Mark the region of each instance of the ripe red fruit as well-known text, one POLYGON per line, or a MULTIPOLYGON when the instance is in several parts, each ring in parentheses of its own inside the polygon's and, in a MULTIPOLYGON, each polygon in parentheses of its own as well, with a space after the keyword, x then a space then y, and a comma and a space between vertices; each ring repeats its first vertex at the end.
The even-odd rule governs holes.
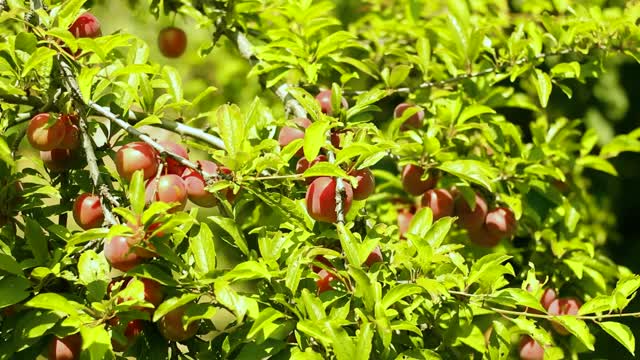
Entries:
MULTIPOLYGON (((323 222, 334 223, 337 221, 336 203, 336 191, 337 183, 336 179, 329 177, 319 177, 311 183, 306 194, 306 205, 309 215, 317 221, 323 222)), ((343 213, 346 215, 350 209, 353 198, 353 190, 350 184, 343 180, 343 184, 345 189, 345 195, 342 202, 343 208, 343 213)))
POLYGON ((155 149, 146 143, 142 142, 133 142, 123 146, 117 151, 115 161, 116 167, 119 174, 125 180, 129 181, 133 175, 137 170, 143 170, 144 174, 144 179, 148 179, 152 177, 156 174, 158 166, 158 155, 155 149))
POLYGON ((369 168, 365 168, 360 170, 354 170, 349 173, 349 175, 356 177, 358 183, 357 187, 353 191, 353 196, 355 200, 364 200, 368 198, 375 190, 375 179, 372 173, 369 168))
POLYGON ((61 115, 60 119, 65 125, 65 134, 59 145, 59 148, 73 150, 79 147, 80 143, 80 131, 78 125, 76 124, 77 116, 73 115, 61 115))
MULTIPOLYGON (((128 322, 124 330, 124 334, 127 340, 125 344, 119 342, 112 338, 112 345, 115 351, 123 352, 134 343, 137 337, 142 333, 144 326, 144 321, 139 319, 135 319, 128 322)), ((115 325, 119 324, 119 319, 115 317, 116 321, 114 321, 115 325)))
POLYGON ((368 256, 366 260, 365 259, 365 264, 366 266, 371 267, 374 263, 381 262, 383 261, 383 257, 381 251, 379 247, 376 247, 368 256))
MULTIPOLYGON (((401 125, 400 129, 404 131, 404 130, 408 130, 412 128, 420 128, 422 125, 422 121, 424 118, 424 111, 421 109, 416 112, 416 113, 412 115, 401 125)), ((406 110, 413 107, 413 105, 406 103, 398 104, 394 110, 394 114, 395 118, 400 118, 406 110)))
MULTIPOLYGON (((334 115, 334 110, 331 103, 332 91, 330 90, 323 90, 316 95, 316 99, 321 107, 321 111, 325 114, 330 115, 334 115)), ((341 102, 342 108, 346 109, 350 108, 349 107, 348 103, 344 97, 341 97, 341 102)))
POLYGON ((40 151, 40 157, 44 164, 44 166, 54 173, 65 171, 71 167, 73 159, 73 155, 70 150, 66 149, 54 149, 50 151, 40 151))
MULTIPOLYGON (((305 118, 297 118, 292 121, 298 126, 294 127, 285 126, 281 128, 278 138, 278 142, 281 148, 285 147, 287 145, 293 141, 297 139, 303 139, 305 134, 304 129, 308 128, 312 123, 309 119, 305 118)), ((297 151, 296 156, 301 157, 304 155, 303 149, 301 148, 297 151)))
POLYGON ((188 339, 194 336, 197 332, 199 328, 198 322, 193 322, 188 325, 186 329, 184 327, 183 317, 186 310, 186 306, 182 306, 169 312, 159 320, 158 325, 160 332, 166 340, 180 342, 188 339))
POLYGON ((187 199, 187 190, 184 182, 180 176, 174 174, 162 175, 159 179, 153 178, 148 181, 146 187, 146 202, 150 203, 154 201, 160 201, 168 203, 177 203, 170 211, 180 211, 184 209, 187 199))
MULTIPOLYGON (((188 153, 186 149, 182 146, 176 143, 169 141, 159 141, 158 143, 168 151, 184 158, 189 159, 188 153)), ((167 173, 172 174, 178 175, 182 175, 187 167, 181 164, 176 160, 170 157, 166 157, 166 165, 167 173)))
POLYGON ((444 189, 433 189, 426 191, 422 198, 422 206, 431 208, 433 215, 433 220, 435 221, 443 217, 448 216, 454 216, 454 199, 452 195, 448 190, 444 189))
POLYGON ((78 334, 74 334, 61 339, 56 337, 54 337, 50 342, 48 348, 48 360, 76 360, 80 358, 81 349, 82 345, 82 337, 78 334))
POLYGON ((548 289, 545 289, 541 297, 540 302, 544 308, 548 310, 552 302, 556 299, 557 295, 555 291, 551 288, 546 288, 548 289))
MULTIPOLYGON (((188 197, 191 202, 202 207, 212 207, 218 204, 218 200, 214 194, 209 192, 205 189, 207 185, 204 177, 192 169, 188 168, 183 171, 182 178, 185 184, 188 197)), ((200 166, 202 172, 207 176, 217 176, 218 165, 208 160, 198 160, 197 162, 200 166)))
MULTIPOLYGON (((487 213, 487 205, 484 199, 476 193, 475 196, 475 208, 471 210, 470 206, 463 197, 458 198, 455 203, 455 212, 458 217, 458 222, 461 226, 469 231, 476 231, 480 232, 480 228, 483 227, 487 213)), ((482 232, 486 232, 485 228, 482 232)))
POLYGON ((468 230, 468 234, 471 241, 475 244, 480 246, 489 248, 494 247, 500 242, 501 238, 495 237, 490 234, 482 225, 481 227, 468 230))
POLYGON ((59 118, 52 122, 51 126, 48 126, 50 114, 46 113, 36 114, 30 121, 26 133, 27 138, 31 146, 40 151, 49 151, 57 148, 65 137, 66 123, 59 118))
POLYGON ((173 27, 167 27, 161 30, 158 36, 158 46, 161 52, 165 57, 172 58, 176 58, 181 56, 185 52, 187 44, 187 38, 186 34, 181 28, 173 27))
POLYGON ((521 360, 544 360, 544 349, 541 345, 528 335, 526 335, 521 338, 519 345, 519 355, 521 360))
POLYGON ((94 38, 102 36, 101 27, 100 23, 96 17, 90 13, 86 12, 78 17, 73 24, 69 27, 69 31, 77 38, 94 38))
POLYGON ((500 207, 488 212, 485 219, 485 226, 490 234, 495 237, 502 238, 508 238, 514 235, 517 227, 517 225, 514 213, 508 208, 500 207))
POLYGON ((129 270, 143 262, 144 259, 138 255, 136 253, 129 242, 129 238, 124 236, 116 236, 105 242, 104 249, 104 255, 112 267, 124 272, 129 270))
POLYGON ((152 304, 157 308, 162 302, 164 298, 163 289, 161 284, 153 280, 145 278, 139 278, 138 280, 142 282, 144 286, 144 300, 152 304))
POLYGON ((73 217, 75 221, 82 229, 86 230, 100 227, 104 220, 104 214, 101 207, 100 197, 96 195, 88 193, 84 193, 76 198, 73 208, 73 217))
POLYGON ((403 187, 405 191, 412 195, 417 196, 422 194, 435 186, 438 180, 436 175, 432 174, 425 180, 421 179, 425 171, 423 168, 413 164, 407 164, 403 169, 401 176, 403 187))
MULTIPOLYGON (((550 303, 547 310, 549 315, 577 315, 578 311, 582 304, 580 301, 574 298, 557 298, 550 303)), ((552 325, 558 334, 562 335, 566 335, 571 334, 566 328, 556 321, 552 321, 552 325)))
MULTIPOLYGON (((303 157, 299 159, 296 165, 296 174, 302 174, 308 169, 316 164, 320 162, 325 162, 329 159, 324 155, 318 155, 310 164, 307 159, 303 157)), ((310 184, 319 177, 308 177, 304 180, 308 184, 310 184)))
POLYGON ((398 224, 400 237, 401 239, 405 237, 405 235, 409 228, 410 223, 414 215, 413 213, 407 210, 404 210, 398 213, 398 224))
POLYGON ((332 290, 331 282, 335 279, 334 275, 328 271, 324 269, 323 269, 318 272, 319 279, 316 280, 317 290, 318 288, 318 293, 322 293, 329 290, 332 290))

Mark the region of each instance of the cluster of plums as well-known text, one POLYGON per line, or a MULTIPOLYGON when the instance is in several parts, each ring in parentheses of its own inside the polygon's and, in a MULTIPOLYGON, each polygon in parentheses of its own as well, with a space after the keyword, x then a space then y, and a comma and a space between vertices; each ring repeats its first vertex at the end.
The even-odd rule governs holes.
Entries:
POLYGON ((61 172, 76 164, 79 160, 81 156, 81 152, 77 151, 80 145, 80 131, 78 125, 78 117, 73 114, 66 114, 54 115, 47 113, 41 113, 34 116, 29 122, 26 132, 26 136, 28 141, 32 147, 40 151, 40 156, 45 166, 52 172, 61 172))
MULTIPOLYGON (((568 297, 558 298, 555 291, 551 288, 548 288, 543 291, 540 301, 541 305, 547 310, 548 315, 558 316, 563 315, 577 315, 582 304, 580 300, 572 297, 568 297)), ((544 348, 536 341, 528 335, 524 335, 521 339, 518 348, 520 359, 525 360, 544 360, 544 348)), ((570 335, 569 331, 558 322, 552 320, 551 324, 554 330, 560 335, 570 335)), ((527 311, 538 312, 528 308, 527 311)))
MULTIPOLYGON (((427 178, 423 179, 425 171, 422 167, 412 164, 408 164, 402 170, 401 179, 404 190, 410 194, 416 196, 422 195, 420 205, 432 209, 434 221, 446 216, 457 216, 459 225, 467 230, 470 240, 477 245, 485 247, 492 247, 497 245, 501 239, 510 237, 514 235, 517 227, 515 216, 509 208, 499 207, 489 210, 485 199, 476 192, 475 197, 475 205, 473 209, 465 199, 460 195, 458 191, 439 188, 435 188, 439 176, 435 173, 431 173, 427 178)), ((406 232, 414 213, 405 209, 398 213, 398 224, 401 236, 406 232)))

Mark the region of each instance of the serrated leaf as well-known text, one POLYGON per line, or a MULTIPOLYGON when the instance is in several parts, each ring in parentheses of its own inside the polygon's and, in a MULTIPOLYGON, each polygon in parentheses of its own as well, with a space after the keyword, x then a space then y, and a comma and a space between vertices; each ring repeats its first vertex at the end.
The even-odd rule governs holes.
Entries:
POLYGON ((590 168, 604 172, 614 176, 618 175, 617 171, 610 162, 604 159, 597 156, 589 155, 584 157, 580 158, 576 161, 576 164, 581 166, 590 168))
POLYGON ((183 96, 182 81, 180 75, 176 69, 166 65, 163 69, 163 74, 166 81, 168 85, 168 92, 173 98, 175 102, 179 102, 183 100, 183 96))
POLYGON ((237 265, 230 271, 224 275, 224 279, 230 282, 252 280, 259 279, 263 278, 269 280, 271 279, 271 275, 265 265, 256 261, 247 261, 241 263, 237 265))
POLYGON ((96 253, 94 250, 87 250, 81 254, 78 263, 78 274, 79 278, 84 284, 88 284, 94 281, 100 280, 109 281, 109 277, 110 267, 105 257, 96 253))
POLYGON ((572 315, 562 315, 558 316, 554 316, 554 320, 560 323, 567 330, 578 338, 589 350, 594 351, 594 344, 595 340, 594 336, 590 333, 587 325, 584 320, 579 319, 572 315))

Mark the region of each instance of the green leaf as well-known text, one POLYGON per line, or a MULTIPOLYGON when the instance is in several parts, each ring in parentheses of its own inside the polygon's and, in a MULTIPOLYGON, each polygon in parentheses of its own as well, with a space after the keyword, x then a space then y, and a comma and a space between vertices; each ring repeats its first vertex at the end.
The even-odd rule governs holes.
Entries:
POLYGON ((405 80, 408 76, 412 68, 408 65, 402 65, 402 64, 394 67, 391 72, 389 79, 389 84, 387 85, 391 88, 395 88, 401 85, 405 80))
POLYGON ((82 305, 76 302, 70 300, 59 294, 53 293, 41 293, 28 301, 24 306, 30 307, 58 311, 65 313, 69 315, 76 315, 83 309, 82 305))
POLYGON ((455 219, 456 218, 450 217, 444 217, 437 220, 429 229, 429 230, 425 236, 431 247, 435 249, 439 248, 449 233, 455 219))
POLYGON ((70 0, 64 2, 63 5, 57 13, 58 25, 63 28, 68 28, 76 19, 80 11, 86 0, 70 0))
POLYGON ((545 312, 545 310, 538 299, 531 293, 525 290, 518 288, 507 288, 496 292, 498 293, 493 294, 492 299, 502 304, 513 306, 514 305, 518 305, 526 307, 535 309, 541 312, 545 312))
POLYGON ((87 250, 81 254, 78 263, 78 274, 79 278, 84 284, 88 284, 94 281, 100 280, 109 281, 110 267, 105 257, 96 253, 94 250, 87 250))
POLYGON ((420 37, 417 41, 416 48, 417 53, 420 60, 419 65, 423 74, 423 80, 426 80, 428 78, 431 59, 431 46, 428 38, 424 37, 420 37))
POLYGON ((9 276, 0 279, 0 309, 17 303, 29 297, 31 284, 28 280, 22 277, 9 276))
POLYGON ((640 140, 637 139, 628 135, 618 135, 612 140, 607 144, 603 146, 600 152, 600 156, 604 158, 609 158, 614 157, 618 155, 623 152, 629 151, 634 152, 640 152, 640 140))
POLYGON ((230 271, 224 275, 224 279, 231 282, 238 281, 244 281, 248 280, 261 279, 263 278, 269 280, 271 279, 271 275, 267 268, 266 268, 264 264, 254 261, 247 261, 237 265, 230 271))
POLYGON ((246 133, 243 118, 238 107, 235 105, 222 105, 216 112, 217 125, 218 131, 224 143, 229 156, 232 157, 245 150, 246 133))
POLYGON ((303 146, 305 158, 310 162, 314 160, 317 156, 322 146, 326 144, 328 139, 327 132, 330 126, 330 122, 325 120, 321 120, 313 123, 305 130, 304 140, 304 144, 303 146))
POLYGON ((311 167, 306 170, 303 174, 304 178, 309 177, 325 176, 345 178, 349 177, 345 171, 341 168, 335 164, 332 164, 328 162, 319 162, 315 164, 311 167))
POLYGON ((20 265, 12 256, 5 254, 0 253, 0 270, 22 277, 24 277, 24 274, 20 265))
POLYGON ((620 323, 614 322, 596 322, 601 328, 614 338, 628 350, 631 354, 635 356, 635 338, 633 333, 630 328, 626 325, 620 323))
POLYGON ((234 243, 245 255, 249 256, 249 251, 247 243, 242 232, 239 228, 236 222, 232 219, 219 216, 211 216, 207 218, 213 221, 213 222, 231 236, 234 241, 234 243))
POLYGON ((356 336, 357 341, 355 354, 356 356, 356 360, 367 360, 371 358, 371 353, 373 344, 372 343, 374 333, 373 330, 373 325, 370 323, 362 323, 358 332, 356 336))
POLYGON ((88 353, 89 354, 88 358, 92 360, 98 360, 107 359, 109 354, 111 354, 111 335, 106 329, 104 324, 100 326, 84 326, 80 327, 80 333, 82 337, 82 345, 83 353, 88 353))
POLYGON ((82 67, 80 73, 77 77, 78 86, 81 93, 82 97, 86 102, 92 99, 91 95, 91 91, 93 84, 94 77, 101 71, 100 67, 82 67))
POLYGON ((439 165, 437 168, 460 178, 482 186, 488 190, 493 192, 493 180, 496 179, 499 173, 498 170, 492 167, 487 163, 475 160, 453 160, 451 161, 447 161, 439 165))
POLYGON ((361 259, 359 255, 359 242, 350 230, 345 227, 344 224, 337 224, 336 228, 340 241, 342 248, 346 255, 348 261, 350 265, 354 267, 359 268, 365 259, 361 259))
POLYGON ((284 317, 284 314, 272 308, 267 308, 260 312, 260 313, 254 322, 252 326, 247 335, 247 339, 252 339, 256 337, 261 330, 270 325, 276 320, 284 317))
POLYGON ((195 265, 195 270, 204 275, 211 273, 216 270, 216 250, 215 250, 213 234, 206 223, 201 223, 199 231, 195 237, 191 237, 189 243, 191 252, 194 257, 195 265))
POLYGON ((131 178, 130 185, 128 191, 128 196, 130 200, 132 211, 133 209, 134 214, 139 215, 143 213, 146 204, 145 197, 145 184, 143 170, 136 170, 131 178))
POLYGON ((555 316, 554 320, 558 322, 563 326, 570 332, 578 338, 589 350, 594 351, 594 344, 595 340, 594 336, 590 333, 587 325, 583 320, 579 319, 572 315, 561 315, 559 316, 555 316))
POLYGON ((14 159, 13 159, 11 150, 3 137, 0 137, 0 161, 4 162, 8 167, 13 168, 15 165, 14 159))
POLYGON ((424 238, 429 230, 432 224, 433 218, 433 214, 432 210, 428 207, 424 207, 419 210, 415 214, 411 220, 407 232, 407 234, 415 235, 419 238, 424 238))
POLYGON ((604 159, 597 156, 589 155, 584 157, 580 158, 576 161, 576 164, 581 166, 590 168, 604 172, 617 177, 618 174, 616 170, 610 162, 604 159))
POLYGON ((46 263, 49 258, 48 243, 48 239, 44 232, 39 223, 32 219, 28 217, 25 218, 26 226, 25 233, 25 237, 30 248, 37 262, 37 264, 42 265, 46 263))
POLYGON ((496 111, 489 107, 482 105, 478 104, 474 104, 464 108, 457 120, 458 124, 462 124, 467 121, 467 120, 483 114, 492 113, 496 111))
POLYGON ((581 68, 579 63, 575 61, 568 63, 560 63, 556 65, 551 69, 551 73, 554 77, 567 78, 580 78, 580 72, 581 68))
POLYGON ((180 75, 176 69, 170 66, 165 66, 163 69, 163 74, 168 85, 169 85, 168 92, 174 99, 177 103, 183 100, 183 96, 182 81, 180 75))
MULTIPOLYGON (((39 47, 30 57, 25 64, 22 72, 21 76, 24 77, 32 70, 38 66, 45 62, 51 62, 54 55, 56 55, 56 51, 52 49, 44 47, 39 47)), ((47 76, 50 74, 39 74, 42 76, 47 76)))
POLYGON ((546 108, 550 96, 552 91, 552 84, 549 75, 541 70, 536 68, 535 71, 535 76, 534 83, 538 96, 540 104, 543 108, 546 108))
POLYGON ((385 295, 382 300, 382 305, 383 309, 387 309, 403 298, 415 294, 419 294, 424 290, 421 286, 413 284, 401 284, 395 286, 388 291, 385 295))
POLYGON ((166 300, 161 304, 157 308, 154 312, 153 317, 153 322, 156 322, 168 313, 176 309, 188 304, 192 302, 198 298, 197 294, 190 293, 186 293, 181 295, 180 297, 173 297, 166 300))

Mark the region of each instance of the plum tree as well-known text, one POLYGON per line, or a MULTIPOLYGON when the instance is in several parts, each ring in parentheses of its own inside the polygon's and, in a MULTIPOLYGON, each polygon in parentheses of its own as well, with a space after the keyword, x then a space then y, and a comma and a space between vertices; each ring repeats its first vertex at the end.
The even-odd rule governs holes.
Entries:
POLYGON ((99 196, 88 193, 84 193, 77 197, 73 206, 73 217, 76 223, 83 229, 87 230, 92 228, 96 228, 101 226, 104 220, 104 215, 99 196))
POLYGON ((129 270, 143 262, 145 259, 137 255, 129 241, 130 241, 129 237, 123 236, 115 236, 105 242, 104 249, 104 255, 112 267, 124 272, 129 270))
POLYGON ((502 238, 508 238, 514 235, 517 227, 517 225, 514 213, 509 208, 503 207, 499 207, 488 212, 485 219, 485 226, 487 230, 493 237, 502 238))
POLYGON ((180 176, 173 174, 166 174, 168 175, 163 175, 158 178, 153 178, 148 181, 146 187, 146 202, 149 203, 156 201, 160 201, 176 205, 170 210, 173 212, 183 210, 186 205, 187 197, 187 191, 184 180, 180 176))
POLYGON ((115 162, 118 173, 124 180, 129 181, 133 175, 137 170, 143 170, 143 174, 144 179, 148 179, 156 175, 158 167, 158 155, 155 149, 146 143, 144 142, 132 142, 121 147, 116 153, 115 162))
MULTIPOLYGON (((281 128, 278 137, 278 142, 280 147, 284 147, 293 141, 297 139, 303 139, 305 132, 304 130, 309 127, 312 123, 309 119, 305 118, 297 118, 293 120, 296 127, 285 126, 281 128)), ((303 149, 301 148, 296 152, 296 156, 301 157, 304 155, 303 149)))
POLYGON ((399 119, 404 113, 407 109, 414 108, 416 109, 414 114, 408 117, 405 122, 401 126, 400 130, 408 130, 414 128, 419 128, 422 126, 422 122, 424 118, 424 110, 418 108, 408 103, 400 103, 395 107, 394 112, 394 116, 399 119))
POLYGON ((185 32, 180 28, 172 26, 163 29, 159 32, 158 39, 158 46, 160 51, 165 57, 172 58, 176 58, 182 56, 186 49, 187 43, 187 37, 185 32))
MULTIPOLYGON (((319 177, 310 184, 307 190, 306 197, 306 207, 309 214, 313 219, 321 222, 336 223, 338 215, 336 209, 336 192, 337 182, 335 178, 327 177, 319 177)), ((343 201, 343 211, 346 215, 351 206, 353 198, 353 191, 351 185, 344 181, 343 182, 345 193, 343 201)))
POLYGON ((403 188, 406 192, 412 195, 417 196, 422 194, 428 190, 433 188, 437 183, 438 179, 436 175, 432 173, 424 180, 422 178, 425 172, 425 169, 419 166, 412 164, 407 164, 402 171, 401 177, 403 188))
POLYGON ((199 322, 191 322, 187 327, 183 319, 187 306, 182 306, 169 312, 158 321, 158 329, 164 338, 170 341, 181 342, 195 336, 199 328, 199 322))
POLYGON ((472 209, 469 203, 462 197, 457 197, 455 204, 455 212, 458 217, 458 223, 464 228, 471 232, 475 233, 479 236, 486 238, 486 234, 490 235, 484 227, 485 220, 487 213, 487 205, 484 199, 477 192, 475 195, 475 207, 472 209))
POLYGON ((544 349, 539 343, 529 336, 526 335, 521 338, 519 345, 518 352, 521 360, 544 360, 544 349))
MULTIPOLYGON (((324 90, 319 92, 316 96, 316 101, 320 104, 321 110, 324 114, 331 115, 335 115, 333 107, 331 100, 332 96, 332 90, 324 90)), ((348 109, 349 105, 347 101, 344 97, 341 97, 341 105, 343 109, 348 109)))
POLYGON ((318 275, 318 279, 316 280, 316 284, 317 290, 319 294, 330 290, 334 290, 331 284, 335 279, 335 277, 333 273, 325 269, 321 269, 317 274, 318 275))
POLYGON ((424 193, 421 202, 422 206, 431 208, 433 215, 433 220, 435 221, 443 217, 448 216, 454 216, 454 199, 452 195, 448 190, 444 189, 431 189, 424 193))
MULTIPOLYGON (((157 142, 162 146, 169 151, 186 159, 190 159, 186 148, 181 145, 174 142, 165 140, 157 142)), ((170 157, 165 159, 167 172, 169 174, 181 175, 186 171, 187 167, 181 164, 176 160, 170 157)))
MULTIPOLYGON (((183 173, 182 176, 186 189, 187 195, 190 201, 199 206, 204 207, 212 207, 218 204, 218 200, 216 195, 206 190, 207 185, 204 176, 192 169, 186 168, 183 173)), ((198 160, 197 163, 200 167, 203 175, 213 177, 218 175, 218 165, 213 162, 206 160, 198 160)))
POLYGON ((375 189, 375 179, 372 172, 369 168, 366 168, 358 170, 352 170, 348 175, 354 176, 357 180, 357 186, 353 190, 353 198, 356 200, 366 200, 370 195, 374 193, 375 189))
POLYGON ((61 339, 57 337, 52 338, 48 346, 48 351, 47 356, 48 360, 78 360, 80 356, 82 344, 82 339, 79 334, 74 334, 65 337, 61 339))
POLYGON ((96 38, 102 36, 101 25, 98 19, 92 14, 88 12, 85 12, 78 17, 72 24, 69 28, 69 31, 77 38, 96 38))
POLYGON ((57 148, 65 137, 66 128, 67 128, 65 121, 60 118, 56 118, 50 119, 50 114, 46 113, 36 114, 30 121, 26 133, 27 138, 32 147, 41 151, 49 151, 57 148))
MULTIPOLYGON (((580 308, 583 304, 578 299, 569 297, 571 298, 557 298, 550 303, 547 310, 549 315, 577 315, 580 308)), ((568 335, 571 333, 562 325, 556 321, 551 321, 552 326, 557 333, 561 335, 568 335)))

